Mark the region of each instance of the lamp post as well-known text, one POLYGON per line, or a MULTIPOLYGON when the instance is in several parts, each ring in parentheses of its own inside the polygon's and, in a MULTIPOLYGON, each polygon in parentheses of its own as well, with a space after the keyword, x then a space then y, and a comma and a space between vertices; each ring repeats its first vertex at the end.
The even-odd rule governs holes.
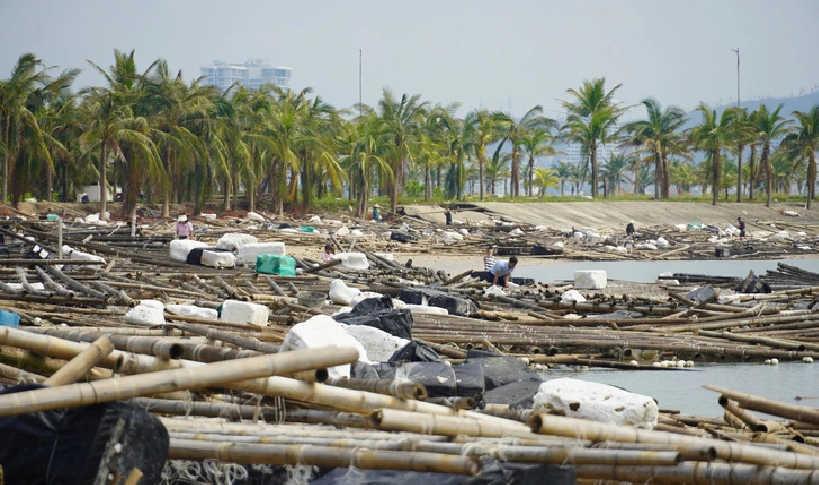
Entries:
MULTIPOLYGON (((741 202, 742 196, 742 151, 740 151, 738 155, 738 173, 737 196, 737 203, 741 202)), ((731 48, 736 53, 737 59, 737 110, 740 110, 740 55, 739 48, 731 48)), ((752 187, 750 190, 753 191, 752 187)))

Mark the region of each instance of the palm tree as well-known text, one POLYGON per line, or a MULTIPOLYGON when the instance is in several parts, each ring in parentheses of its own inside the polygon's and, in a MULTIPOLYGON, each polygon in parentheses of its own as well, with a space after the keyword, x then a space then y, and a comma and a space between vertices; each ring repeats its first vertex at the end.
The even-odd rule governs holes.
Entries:
POLYGON ((742 158, 744 147, 754 142, 753 117, 746 109, 735 109, 736 115, 732 124, 732 130, 731 137, 735 144, 737 155, 736 187, 737 187, 736 201, 741 203, 742 197, 742 158))
POLYGON ((550 146, 545 145, 547 138, 543 133, 548 134, 550 129, 557 127, 554 120, 542 116, 543 110, 542 105, 537 105, 531 109, 517 122, 508 116, 506 135, 511 143, 511 151, 510 155, 511 165, 511 197, 519 197, 520 173, 519 160, 520 150, 526 141, 536 143, 531 152, 526 149, 530 155, 530 162, 529 173, 531 178, 535 155, 548 155, 550 146))
POLYGON ((20 56, 9 78, 5 80, 0 80, 0 137, 0 143, 3 147, 3 182, 0 197, 3 203, 7 203, 11 167, 26 140, 35 144, 41 156, 49 156, 43 140, 41 131, 31 105, 33 96, 42 96, 47 93, 58 95, 64 87, 69 85, 79 71, 68 71, 55 80, 46 75, 48 68, 44 68, 41 60, 32 53, 26 53, 20 56))
POLYGON ((677 107, 668 107, 663 110, 661 104, 655 98, 646 98, 642 102, 646 109, 646 119, 627 124, 622 130, 630 136, 630 143, 640 147, 649 154, 643 161, 647 162, 649 157, 654 160, 654 180, 655 199, 668 198, 670 190, 670 182, 668 162, 668 154, 679 152, 680 146, 684 140, 683 134, 679 131, 686 122, 685 113, 677 107))
POLYGON ((486 161, 486 146, 495 142, 499 141, 502 137, 503 128, 508 126, 509 119, 505 114, 497 112, 492 113, 487 110, 474 110, 468 114, 465 123, 471 125, 474 138, 472 143, 475 156, 476 156, 479 166, 480 201, 484 201, 484 181, 485 179, 484 168, 486 161))
POLYGON ((392 168, 394 175, 394 180, 391 184, 391 198, 392 212, 396 211, 399 198, 399 194, 404 182, 404 173, 410 152, 410 144, 417 133, 428 103, 420 101, 420 95, 410 96, 404 93, 400 100, 396 100, 393 94, 389 88, 384 88, 382 99, 378 101, 381 112, 381 117, 384 121, 384 129, 392 135, 396 150, 395 160, 393 161, 392 168))
POLYGON ((691 187, 695 185, 697 181, 697 178, 694 167, 687 160, 671 160, 669 166, 671 183, 677 187, 678 194, 684 194, 689 192, 691 187))
POLYGON ((500 179, 505 179, 511 175, 509 158, 501 156, 501 151, 505 141, 501 141, 492 156, 485 166, 485 175, 490 189, 490 193, 494 195, 497 182, 500 179))
POLYGON ((604 194, 604 198, 609 193, 616 195, 619 191, 622 182, 629 182, 625 172, 630 164, 631 157, 624 154, 612 151, 609 156, 601 168, 601 173, 605 175, 603 176, 604 194))
POLYGON ((730 140, 731 125, 735 116, 735 110, 726 108, 718 118, 715 110, 713 110, 704 103, 700 103, 696 110, 703 115, 703 122, 691 130, 691 137, 693 144, 705 151, 707 156, 711 159, 712 175, 712 205, 716 205, 721 184, 720 180, 722 173, 721 155, 724 148, 730 140))
POLYGON ((761 104, 756 113, 752 118, 752 130, 754 141, 762 146, 760 162, 760 169, 764 169, 766 174, 766 206, 771 207, 772 195, 773 176, 771 162, 771 142, 786 135, 789 130, 789 126, 792 122, 781 117, 779 113, 783 107, 783 104, 779 104, 777 108, 770 112, 765 104, 761 104))
POLYGON ((578 90, 570 89, 566 91, 574 98, 573 102, 567 101, 562 101, 563 108, 569 113, 566 123, 562 128, 565 134, 565 138, 573 142, 580 143, 588 149, 591 163, 591 185, 592 197, 596 197, 598 192, 598 171, 597 152, 599 143, 606 144, 614 139, 613 130, 619 117, 624 113, 627 108, 621 107, 614 99, 614 94, 621 85, 616 86, 608 92, 605 89, 605 78, 600 78, 584 82, 578 90))
POLYGON ((354 132, 350 139, 352 143, 347 152, 342 158, 342 165, 351 172, 351 179, 357 181, 357 188, 358 199, 356 217, 365 217, 368 208, 369 194, 371 185, 376 173, 383 179, 389 180, 393 178, 393 173, 388 161, 389 157, 395 154, 396 149, 392 137, 384 128, 384 121, 373 112, 358 118, 357 123, 353 128, 354 132))
POLYGON ((528 195, 533 196, 532 192, 535 161, 537 156, 551 156, 557 153, 552 145, 554 138, 551 134, 551 130, 557 126, 555 121, 547 118, 541 118, 538 123, 532 123, 531 126, 524 126, 519 135, 519 144, 528 155, 528 195))
POLYGON ((819 105, 815 105, 809 110, 804 112, 800 111, 791 112, 798 124, 795 128, 795 132, 786 139, 798 152, 803 157, 807 170, 807 199, 806 208, 810 209, 815 196, 816 174, 816 150, 819 145, 819 105))
POLYGON ((560 160, 554 168, 555 175, 558 177, 560 186, 561 196, 564 196, 564 190, 565 182, 571 179, 572 177, 575 166, 569 162, 564 161, 560 160))
POLYGON ((540 189, 540 196, 541 198, 545 197, 547 187, 548 188, 557 188, 559 184, 558 178, 554 170, 539 168, 535 170, 535 179, 537 184, 540 189))

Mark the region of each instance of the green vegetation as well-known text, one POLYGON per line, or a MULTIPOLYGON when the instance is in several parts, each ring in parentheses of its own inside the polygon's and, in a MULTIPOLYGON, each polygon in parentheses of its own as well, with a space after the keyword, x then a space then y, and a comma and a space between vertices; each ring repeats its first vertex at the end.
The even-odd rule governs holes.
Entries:
POLYGON ((133 52, 114 51, 113 63, 107 70, 89 61, 89 67, 103 75, 105 85, 73 90, 77 68, 58 73, 31 53, 22 54, 7 79, 0 79, 0 201, 14 205, 30 194, 47 201, 67 201, 83 186, 96 182, 102 191, 101 212, 105 214, 109 184, 122 189, 124 216, 135 212, 139 198, 162 205, 162 215, 169 216, 171 204, 191 204, 199 213, 207 202, 219 201, 222 210, 256 209, 260 205, 279 214, 292 210, 353 210, 361 218, 375 202, 394 210, 399 203, 443 203, 477 200, 525 202, 584 200, 576 197, 587 182, 593 197, 616 197, 620 200, 669 199, 674 187, 677 201, 727 200, 731 190, 738 200, 754 201, 764 188, 767 205, 773 200, 813 200, 816 177, 815 153, 819 144, 819 105, 786 119, 781 106, 771 110, 763 104, 755 111, 728 109, 720 113, 702 103, 698 108, 699 124, 685 131, 686 113, 651 98, 644 100, 645 118, 615 129, 625 112, 636 107, 619 104, 613 97, 621 85, 608 89, 603 77, 567 90, 562 105, 568 114, 561 127, 536 105, 518 120, 505 113, 475 109, 457 118, 458 104, 433 104, 416 95, 394 95, 388 88, 374 107, 362 105, 349 110, 330 106, 308 88, 298 92, 267 85, 254 92, 237 85, 224 93, 174 74, 165 60, 157 59, 140 72, 133 52), (572 143, 581 146, 582 162, 575 164, 559 159, 558 143, 572 143), (547 156, 558 158, 551 168, 536 168, 537 158, 547 156), (689 196, 691 190, 700 187, 704 196, 689 196), (546 199, 547 189, 561 194, 546 199))

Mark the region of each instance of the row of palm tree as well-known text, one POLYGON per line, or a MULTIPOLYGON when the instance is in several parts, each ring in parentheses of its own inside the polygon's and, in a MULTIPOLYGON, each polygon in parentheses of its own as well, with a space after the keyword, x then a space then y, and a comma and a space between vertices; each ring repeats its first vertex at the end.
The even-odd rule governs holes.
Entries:
POLYGON ((171 203, 190 203, 198 213, 213 196, 221 196, 222 210, 238 210, 241 197, 253 211, 263 198, 277 214, 289 209, 310 210, 317 198, 345 195, 356 202, 356 212, 363 217, 373 193, 390 198, 393 212, 406 192, 422 192, 427 200, 438 194, 450 199, 463 199, 476 186, 481 201, 501 183, 508 196, 545 194, 552 186, 564 193, 567 181, 577 193, 588 180, 592 196, 616 194, 630 181, 638 193, 653 185, 655 199, 668 198, 672 184, 680 191, 710 184, 715 204, 720 194, 735 186, 739 201, 746 183, 750 199, 754 189, 764 185, 768 204, 773 190, 794 182, 807 188, 809 205, 814 195, 816 145, 819 138, 819 106, 785 120, 780 106, 770 112, 764 104, 754 111, 729 109, 719 112, 701 103, 702 123, 686 130, 686 114, 676 107, 664 108, 655 99, 644 99, 646 119, 617 126, 629 108, 614 99, 620 85, 607 90, 604 77, 585 82, 577 89, 569 89, 563 106, 568 116, 562 124, 543 115, 542 106, 535 106, 518 120, 503 112, 475 109, 458 118, 459 104, 432 104, 415 95, 396 96, 386 87, 376 106, 358 105, 351 110, 334 108, 308 88, 296 92, 268 84, 253 92, 237 85, 222 93, 198 79, 187 83, 180 72, 173 74, 166 60, 158 59, 139 72, 133 52, 114 51, 114 63, 107 70, 90 61, 89 66, 103 77, 105 84, 71 91, 77 68, 57 74, 29 52, 20 57, 9 78, 0 81, 0 160, 3 166, 1 200, 15 204, 28 194, 55 201, 55 184, 61 200, 67 200, 80 187, 95 182, 100 189, 101 215, 106 214, 109 180, 122 189, 125 214, 134 212, 141 196, 161 202, 163 215, 169 216, 171 203), (583 162, 577 165, 559 161, 550 169, 536 167, 538 157, 559 155, 558 143, 576 143, 582 147, 583 162), (745 148, 751 148, 747 166, 742 166, 745 148), (695 153, 704 153, 705 161, 694 163, 695 153), (779 172, 789 162, 793 169, 779 172))

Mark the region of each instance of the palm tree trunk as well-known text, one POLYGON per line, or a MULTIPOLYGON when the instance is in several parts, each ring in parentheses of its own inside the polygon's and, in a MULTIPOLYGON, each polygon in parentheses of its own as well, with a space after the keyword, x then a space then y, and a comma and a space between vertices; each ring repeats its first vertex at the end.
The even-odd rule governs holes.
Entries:
POLYGON ((227 178, 228 177, 224 177, 222 181, 222 191, 223 199, 222 210, 226 212, 230 210, 230 184, 227 178))
POLYGON ((511 183, 510 191, 511 197, 514 198, 519 196, 519 181, 520 173, 518 158, 518 146, 513 143, 511 156, 512 156, 511 176, 510 185, 511 183))
POLYGON ((425 201, 428 202, 431 197, 431 190, 432 180, 430 166, 429 161, 427 160, 425 172, 425 201))
POLYGON ((718 200, 718 196, 720 187, 720 177, 721 173, 720 166, 720 158, 719 149, 715 149, 713 155, 713 180, 712 201, 712 205, 716 205, 718 200))
POLYGON ((591 171, 591 196, 595 199, 598 195, 598 175, 597 152, 597 143, 592 143, 590 147, 591 171))
POLYGON ((772 199, 772 190, 773 178, 772 169, 769 157, 770 147, 770 143, 766 142, 763 147, 760 163, 762 165, 765 167, 766 177, 766 207, 770 207, 772 199))
POLYGON ((530 152, 529 157, 528 166, 529 170, 528 175, 528 195, 531 197, 533 194, 533 179, 535 159, 534 154, 530 152))
POLYGON ((754 197, 754 186, 757 180, 754 173, 755 166, 754 166, 756 150, 755 149, 756 147, 753 143, 750 147, 749 170, 750 174, 749 187, 749 199, 752 201, 754 197))
POLYGON ((239 174, 235 174, 232 181, 232 207, 234 211, 239 211, 240 184, 240 178, 239 174))
POLYGON ((807 155, 808 159, 807 161, 808 173, 808 194, 806 206, 806 209, 811 209, 812 201, 814 197, 815 192, 816 176, 816 165, 815 156, 813 150, 810 150, 807 155))
POLYGON ((169 210, 172 187, 178 183, 174 176, 171 160, 171 151, 170 147, 166 147, 164 151, 164 166, 167 167, 169 183, 166 187, 162 188, 161 199, 162 197, 162 217, 165 218, 170 217, 169 210))
POLYGON ((662 197, 667 200, 670 196, 670 175, 669 164, 667 155, 664 151, 661 156, 662 166, 662 197))
POLYGON ((662 156, 659 151, 655 151, 654 155, 655 159, 655 173, 654 196, 655 200, 659 200, 661 198, 662 190, 663 171, 662 162, 662 156))
POLYGON ((737 189, 737 195, 736 202, 740 203, 742 200, 742 154, 744 149, 744 145, 738 145, 738 166, 737 189))
POLYGON ((99 189, 100 199, 100 220, 107 220, 106 211, 107 213, 107 177, 106 172, 107 164, 106 160, 107 156, 107 139, 104 138, 101 144, 101 150, 99 163, 100 167, 99 189))
POLYGON ((8 191, 9 167, 11 158, 10 143, 10 116, 6 116, 4 123, 3 144, 7 149, 7 150, 4 156, 3 168, 2 199, 2 204, 8 204, 8 191))

